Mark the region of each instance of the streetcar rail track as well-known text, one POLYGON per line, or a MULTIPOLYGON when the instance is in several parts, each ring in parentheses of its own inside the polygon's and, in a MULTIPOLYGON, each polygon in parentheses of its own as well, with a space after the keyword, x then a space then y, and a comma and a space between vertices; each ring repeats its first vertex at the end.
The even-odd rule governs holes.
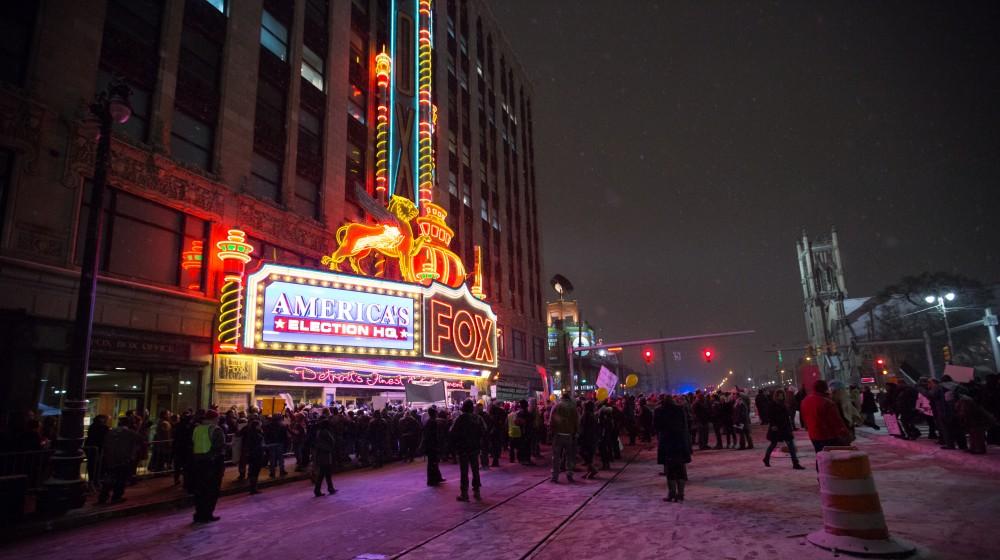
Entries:
MULTIPOLYGON (((470 522, 499 508, 545 483, 550 479, 547 474, 536 482, 504 499, 445 529, 401 551, 387 557, 396 560, 410 554, 431 543, 459 529, 470 522)), ((525 560, 539 550, 553 538, 557 532, 575 518, 582 510, 629 466, 639 455, 642 451, 650 448, 642 447, 633 453, 621 468, 606 480, 576 508, 554 528, 519 558, 525 560)))

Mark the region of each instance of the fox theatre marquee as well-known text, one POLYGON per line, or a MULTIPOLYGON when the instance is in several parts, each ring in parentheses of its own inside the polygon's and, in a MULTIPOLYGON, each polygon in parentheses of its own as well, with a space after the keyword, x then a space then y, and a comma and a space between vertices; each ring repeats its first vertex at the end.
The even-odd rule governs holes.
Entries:
POLYGON ((240 333, 224 347, 220 344, 215 367, 213 398, 221 405, 249 405, 260 399, 279 396, 299 402, 362 404, 379 395, 400 397, 407 383, 427 384, 444 380, 449 394, 456 398, 465 397, 475 380, 489 375, 497 366, 497 318, 488 304, 475 297, 464 284, 456 288, 433 282, 428 286, 267 263, 245 277, 235 315, 235 327, 220 320, 220 342, 236 328, 240 333))

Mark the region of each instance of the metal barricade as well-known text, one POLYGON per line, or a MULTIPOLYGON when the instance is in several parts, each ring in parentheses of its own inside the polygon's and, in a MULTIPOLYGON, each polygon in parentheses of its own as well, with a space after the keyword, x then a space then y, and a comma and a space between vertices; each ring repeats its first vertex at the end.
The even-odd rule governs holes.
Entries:
POLYGON ((50 468, 50 459, 52 455, 52 450, 46 450, 11 452, 0 453, 0 476, 27 476, 27 491, 38 490, 49 476, 50 468))

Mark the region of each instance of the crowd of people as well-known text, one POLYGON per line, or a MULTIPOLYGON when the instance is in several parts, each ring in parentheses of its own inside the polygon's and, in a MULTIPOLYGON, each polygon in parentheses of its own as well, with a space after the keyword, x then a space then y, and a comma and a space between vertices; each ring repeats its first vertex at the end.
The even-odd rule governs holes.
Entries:
MULTIPOLYGON (((331 476, 347 466, 379 468, 391 461, 413 462, 417 456, 425 456, 428 486, 444 483, 439 464, 452 461, 460 468, 459 501, 481 498, 481 470, 499 467, 503 460, 529 467, 538 465, 543 444, 551 446, 551 482, 572 481, 580 464, 583 478, 593 478, 619 460, 626 444, 657 442, 657 457, 668 483, 667 502, 683 501, 687 472, 694 450, 752 450, 751 408, 755 408, 768 440, 762 463, 770 468, 773 451, 781 444, 791 457, 792 469, 803 469, 795 447, 796 415, 817 452, 828 446, 850 444, 861 425, 877 429, 876 412, 899 418, 900 437, 911 440, 922 436, 917 424, 924 422, 942 447, 984 454, 987 444, 1000 444, 1000 376, 993 374, 980 381, 957 384, 946 375, 939 380, 922 378, 916 385, 889 384, 879 393, 834 381, 817 381, 809 390, 786 387, 758 391, 754 397, 742 391, 627 396, 598 400, 593 393, 573 398, 503 402, 494 400, 466 401, 449 406, 414 407, 387 405, 383 409, 327 407, 304 404, 270 416, 253 407, 248 410, 188 410, 177 415, 165 410, 152 420, 147 413, 129 411, 112 426, 107 416, 94 416, 85 441, 89 480, 96 483, 98 503, 123 501, 126 486, 136 477, 138 464, 145 459, 148 471, 172 471, 173 481, 196 496, 195 522, 212 522, 226 463, 232 462, 250 494, 258 494, 260 473, 266 469, 270 478, 287 476, 289 469, 310 472, 316 497, 336 493, 331 476), (286 455, 295 465, 286 467, 286 455)), ((30 417, 24 429, 6 442, 20 450, 42 450, 55 436, 54 428, 30 417)))

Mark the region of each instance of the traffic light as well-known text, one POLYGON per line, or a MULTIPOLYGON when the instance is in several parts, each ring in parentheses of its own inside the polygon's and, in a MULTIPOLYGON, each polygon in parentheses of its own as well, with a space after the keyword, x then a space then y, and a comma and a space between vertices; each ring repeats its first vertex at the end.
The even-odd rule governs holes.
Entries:
POLYGON ((886 368, 886 359, 879 357, 875 361, 876 370, 884 375, 888 375, 888 371, 886 368))
POLYGON ((945 345, 942 350, 943 356, 945 362, 950 364, 952 358, 951 354, 951 350, 949 346, 945 345))
POLYGON ((703 355, 706 363, 711 363, 713 355, 713 354, 712 350, 708 349, 704 349, 706 350, 703 350, 703 355))
POLYGON ((651 364, 653 361, 654 355, 652 350, 647 348, 647 349, 643 350, 643 357, 644 361, 648 364, 651 364))

